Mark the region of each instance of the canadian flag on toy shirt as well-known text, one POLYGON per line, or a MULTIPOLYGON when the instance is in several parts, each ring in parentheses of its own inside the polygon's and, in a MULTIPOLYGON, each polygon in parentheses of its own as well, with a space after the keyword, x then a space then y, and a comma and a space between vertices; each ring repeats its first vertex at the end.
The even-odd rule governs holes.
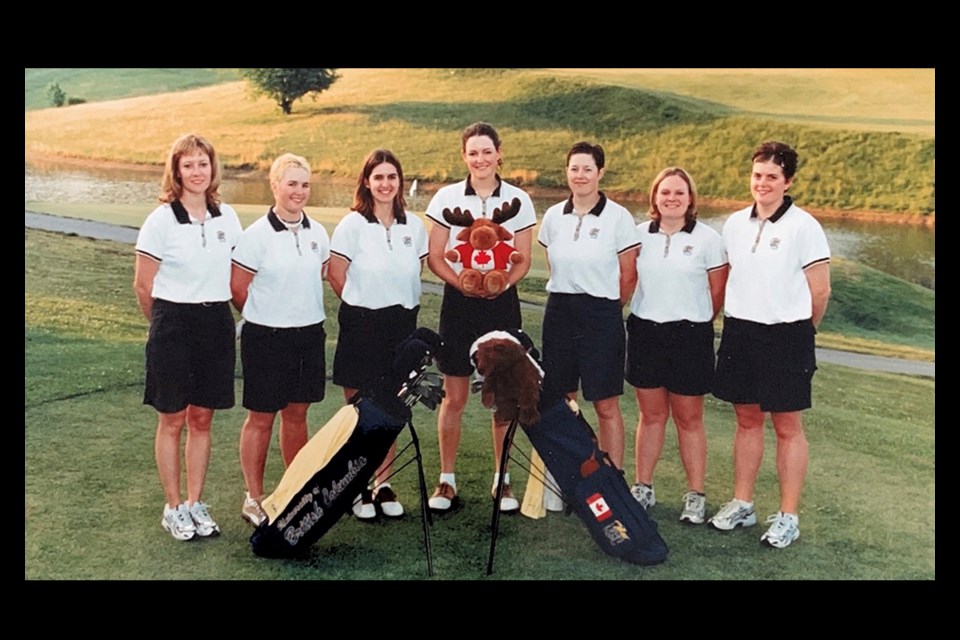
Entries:
POLYGON ((596 493, 588 497, 586 500, 597 521, 601 522, 612 516, 612 513, 605 501, 603 497, 600 493, 596 493))

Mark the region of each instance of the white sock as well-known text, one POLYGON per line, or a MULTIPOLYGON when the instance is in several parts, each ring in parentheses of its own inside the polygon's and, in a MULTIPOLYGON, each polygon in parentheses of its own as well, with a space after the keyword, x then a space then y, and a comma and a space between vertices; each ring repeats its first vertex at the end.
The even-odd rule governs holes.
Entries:
MULTIPOLYGON (((493 490, 495 490, 500 478, 500 473, 493 473, 493 490)), ((510 482, 510 475, 508 471, 504 476, 504 484, 509 486, 510 482)))
POLYGON ((457 488, 455 477, 455 473, 441 473, 439 481, 441 483, 445 483, 451 486, 456 492, 457 488))

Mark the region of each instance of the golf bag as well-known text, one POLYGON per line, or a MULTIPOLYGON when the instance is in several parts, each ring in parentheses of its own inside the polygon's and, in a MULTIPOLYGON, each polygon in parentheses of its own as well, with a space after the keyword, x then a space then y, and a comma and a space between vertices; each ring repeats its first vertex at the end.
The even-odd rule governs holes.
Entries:
POLYGON ((538 422, 522 428, 549 470, 568 504, 585 525, 596 543, 607 554, 635 564, 652 565, 664 562, 668 553, 667 545, 659 533, 656 524, 631 494, 622 472, 613 465, 607 453, 599 449, 593 431, 578 410, 561 398, 546 407, 541 407, 541 416, 538 422))
POLYGON ((431 330, 420 328, 396 348, 392 365, 375 383, 362 388, 349 404, 340 409, 310 440, 298 453, 287 469, 274 492, 262 501, 262 508, 269 517, 251 536, 252 552, 263 557, 290 557, 304 552, 316 542, 345 514, 351 511, 353 502, 364 490, 400 432, 411 420, 411 406, 418 401, 434 409, 442 396, 439 375, 425 372, 441 340, 431 330))
MULTIPOLYGON (((497 416, 514 421, 505 438, 504 459, 508 455, 513 431, 519 424, 551 473, 565 500, 585 525, 596 543, 605 553, 635 564, 650 565, 665 562, 668 549, 653 520, 631 494, 622 472, 599 447, 593 431, 578 409, 551 380, 549 371, 543 372, 536 349, 528 335, 519 330, 489 332, 478 339, 471 348, 471 356, 478 372, 474 389, 481 392, 485 406, 495 406, 497 416)), ((495 544, 498 514, 495 508, 493 523, 495 544)), ((487 572, 492 572, 493 543, 487 572)))

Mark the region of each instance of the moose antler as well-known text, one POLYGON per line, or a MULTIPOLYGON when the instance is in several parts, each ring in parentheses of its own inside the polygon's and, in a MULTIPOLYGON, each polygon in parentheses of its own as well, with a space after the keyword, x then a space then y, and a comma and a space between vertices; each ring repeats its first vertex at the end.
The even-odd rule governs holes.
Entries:
POLYGON ((500 208, 495 208, 492 215, 491 219, 495 224, 500 224, 514 217, 519 213, 521 205, 520 199, 515 197, 510 203, 506 203, 500 208))
POLYGON ((474 218, 469 210, 462 211, 458 206, 452 211, 448 208, 444 208, 442 212, 443 219, 455 226, 468 227, 473 224, 474 218))

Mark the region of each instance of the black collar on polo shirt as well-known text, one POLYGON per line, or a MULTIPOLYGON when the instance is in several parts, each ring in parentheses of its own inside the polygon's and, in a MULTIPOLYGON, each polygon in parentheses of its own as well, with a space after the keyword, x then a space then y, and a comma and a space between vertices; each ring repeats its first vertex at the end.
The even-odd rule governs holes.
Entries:
MULTIPOLYGON (((179 224, 190 224, 190 216, 183 204, 178 200, 174 200, 170 204, 176 219, 179 224)), ((213 218, 221 215, 221 213, 217 207, 209 204, 207 206, 207 210, 213 218)))
MULTIPOLYGON (((288 226, 278 217, 272 206, 268 212, 267 217, 268 221, 274 230, 278 232, 289 230, 288 226)), ((301 212, 301 224, 303 228, 308 229, 310 228, 310 223, 309 219, 304 212, 301 212)))
MULTIPOLYGON (((686 223, 680 230, 691 234, 697 223, 696 218, 686 223)), ((658 233, 660 228, 660 220, 653 220, 649 226, 648 233, 658 233)))
MULTIPOLYGON (((605 195, 601 190, 599 193, 599 199, 597 203, 587 214, 599 217, 604 209, 607 200, 605 195)), ((574 213, 573 200, 573 196, 572 193, 566 202, 563 209, 563 214, 569 214, 574 213)))
MULTIPOLYGON (((466 182, 464 194, 468 196, 473 195, 478 195, 472 185, 470 176, 468 176, 466 182)), ((491 194, 491 196, 495 196, 500 197, 500 191, 502 183, 502 180, 499 174, 495 174, 497 182, 497 186, 491 194)))
MULTIPOLYGON (((782 204, 773 215, 770 216, 767 220, 772 223, 776 223, 786 212, 793 204, 791 196, 785 194, 784 199, 782 204)), ((754 219, 758 217, 756 204, 754 204, 749 218, 754 219)))

